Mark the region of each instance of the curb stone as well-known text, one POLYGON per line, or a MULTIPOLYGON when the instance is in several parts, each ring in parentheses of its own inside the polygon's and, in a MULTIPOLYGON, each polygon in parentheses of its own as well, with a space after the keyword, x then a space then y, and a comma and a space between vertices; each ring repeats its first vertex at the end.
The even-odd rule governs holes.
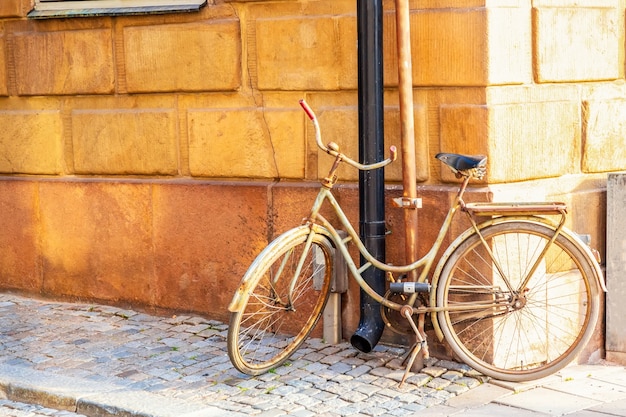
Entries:
MULTIPOLYGON (((35 404, 59 410, 66 410, 94 417, 108 417, 112 416, 125 417, 220 417, 225 416, 224 410, 203 404, 196 404, 139 390, 132 390, 127 387, 105 382, 96 382, 89 380, 36 371, 20 366, 0 365, 0 389, 6 398, 13 401, 35 404)), ((226 415, 233 417, 245 416, 245 414, 231 412, 226 415)))

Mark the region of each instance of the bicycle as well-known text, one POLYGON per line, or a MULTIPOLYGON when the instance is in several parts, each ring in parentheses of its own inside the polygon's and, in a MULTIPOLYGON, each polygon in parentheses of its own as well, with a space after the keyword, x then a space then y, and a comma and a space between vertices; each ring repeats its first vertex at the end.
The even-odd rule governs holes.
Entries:
POLYGON ((367 250, 331 192, 337 180, 336 171, 343 162, 361 170, 380 169, 396 159, 396 148, 390 147, 390 157, 378 163, 363 165, 342 154, 335 143, 323 144, 318 119, 305 101, 299 102, 314 126, 317 146, 336 160, 324 180, 308 217, 303 224, 280 235, 262 251, 247 270, 229 306, 228 354, 233 365, 244 374, 257 375, 282 365, 301 345, 319 320, 329 295, 333 265, 332 251, 344 257, 351 275, 365 292, 381 305, 384 320, 392 329, 404 325, 417 336, 402 383, 419 351, 428 357, 428 347, 423 326, 425 314, 429 314, 437 339, 446 341, 459 359, 482 374, 498 379, 518 382, 546 377, 564 367, 577 356, 592 336, 599 317, 601 289, 606 291, 603 275, 591 249, 574 233, 564 227, 568 208, 560 202, 532 203, 466 203, 462 198, 470 180, 484 178, 487 157, 442 153, 435 156, 451 169, 461 181, 458 191, 431 249, 420 259, 408 265, 391 265, 378 261, 367 250), (446 235, 457 213, 464 213, 472 225, 445 249, 429 279, 429 275, 446 235), (385 271, 390 281, 389 290, 385 295, 375 293, 360 275, 370 267, 385 271), (324 203, 329 203, 344 231, 343 237, 331 223, 319 213, 324 203), (354 243, 366 262, 358 268, 347 250, 350 242, 354 243))

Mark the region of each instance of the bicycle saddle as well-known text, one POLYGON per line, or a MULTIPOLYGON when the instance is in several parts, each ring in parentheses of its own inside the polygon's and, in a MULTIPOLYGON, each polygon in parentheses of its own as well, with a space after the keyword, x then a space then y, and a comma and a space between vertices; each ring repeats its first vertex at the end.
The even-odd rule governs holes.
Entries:
POLYGON ((455 173, 458 178, 462 176, 483 179, 487 170, 487 157, 482 155, 477 155, 473 156, 469 155, 461 155, 454 153, 438 153, 435 157, 445 164, 449 166, 451 170, 455 173))
MULTIPOLYGON (((472 156, 450 153, 438 153, 435 157, 447 165, 456 173, 461 173, 475 169, 482 171, 484 171, 486 165, 487 157, 482 155, 476 156, 472 156)), ((482 172, 483 176, 484 172, 482 172)))

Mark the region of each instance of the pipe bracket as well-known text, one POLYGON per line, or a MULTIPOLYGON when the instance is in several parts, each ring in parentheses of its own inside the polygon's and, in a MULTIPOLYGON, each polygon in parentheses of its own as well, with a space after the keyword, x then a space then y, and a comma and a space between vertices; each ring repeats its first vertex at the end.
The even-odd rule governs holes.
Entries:
POLYGON ((411 209, 415 209, 422 208, 422 198, 400 197, 402 198, 396 198, 392 199, 394 207, 400 208, 411 209))

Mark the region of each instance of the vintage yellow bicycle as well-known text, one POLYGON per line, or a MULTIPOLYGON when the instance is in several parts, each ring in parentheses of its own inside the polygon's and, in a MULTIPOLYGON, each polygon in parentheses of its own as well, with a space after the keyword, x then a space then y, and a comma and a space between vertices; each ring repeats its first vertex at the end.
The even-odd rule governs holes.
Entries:
POLYGON ((319 320, 329 295, 333 265, 333 252, 345 258, 350 274, 367 294, 380 303, 386 323, 393 326, 401 320, 414 331, 419 343, 413 351, 411 362, 420 349, 427 349, 425 334, 417 325, 419 318, 429 314, 438 339, 446 341, 460 360, 485 375, 502 380, 521 381, 544 377, 557 371, 573 360, 590 339, 598 321, 601 294, 605 287, 601 270, 591 250, 576 234, 565 228, 566 205, 561 203, 466 203, 463 198, 468 183, 472 178, 482 179, 486 171, 486 158, 444 153, 436 156, 463 180, 433 246, 424 257, 411 264, 400 266, 381 263, 368 252, 331 191, 337 180, 336 171, 342 162, 361 170, 380 169, 395 160, 395 147, 387 160, 365 166, 342 154, 335 143, 323 144, 317 117, 305 102, 300 103, 314 126, 317 146, 336 159, 328 175, 321 182, 321 187, 308 217, 303 224, 279 236, 260 253, 244 275, 229 307, 231 313, 228 337, 228 354, 234 366, 246 374, 257 375, 283 364, 301 345, 319 320), (376 294, 364 280, 361 274, 370 267, 386 271, 391 282, 389 291, 384 295, 376 294), (463 213, 472 225, 452 242, 434 264, 445 237, 456 215, 463 213), (330 204, 340 224, 338 229, 319 213, 324 203, 330 204), (353 243, 367 262, 358 267, 350 255, 348 248, 353 243), (405 276, 417 276, 416 281, 407 281, 405 276))

